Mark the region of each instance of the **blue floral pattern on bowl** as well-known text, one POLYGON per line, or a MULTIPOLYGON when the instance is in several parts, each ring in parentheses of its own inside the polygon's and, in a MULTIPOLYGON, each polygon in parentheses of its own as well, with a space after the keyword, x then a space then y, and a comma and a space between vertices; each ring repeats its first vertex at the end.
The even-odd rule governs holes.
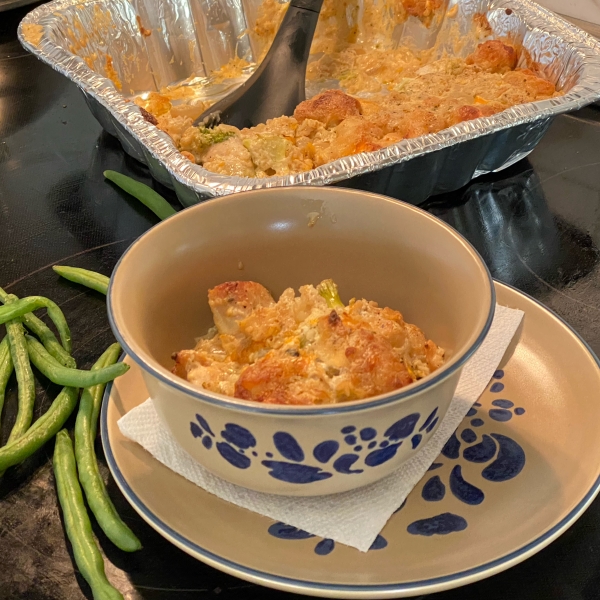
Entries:
POLYGON ((335 474, 350 475, 361 473, 367 468, 374 468, 387 462, 393 458, 402 444, 409 443, 412 450, 416 450, 426 436, 432 433, 439 420, 437 406, 426 418, 415 412, 391 424, 381 435, 372 427, 359 428, 350 424, 342 427, 338 439, 328 439, 317 443, 308 453, 290 433, 283 431, 276 431, 269 442, 269 451, 260 450, 257 440, 251 431, 235 423, 227 423, 218 436, 214 433, 206 419, 200 414, 195 414, 195 420, 190 422, 190 431, 193 437, 199 439, 203 447, 208 451, 216 450, 230 465, 244 470, 251 466, 254 459, 267 469, 270 476, 281 481, 296 484, 308 484, 330 478, 335 474), (277 455, 271 452, 271 441, 277 455))
MULTIPOLYGON (((485 502, 486 494, 481 488, 479 482, 469 481, 463 475, 464 462, 481 465, 480 477, 487 481, 497 483, 506 482, 518 476, 525 466, 526 458, 523 448, 514 440, 505 434, 493 432, 479 436, 473 428, 481 427, 485 422, 480 415, 487 411, 477 401, 470 410, 462 424, 446 443, 438 460, 430 465, 429 472, 436 471, 448 465, 450 471, 443 477, 437 473, 425 478, 419 498, 414 491, 409 497, 421 501, 426 511, 430 503, 442 502, 450 494, 468 506, 477 506, 485 502)), ((409 524, 406 529, 409 534, 424 536, 446 535, 466 529, 469 523, 463 516, 449 512, 436 511, 435 515, 422 518, 409 524)), ((509 400, 495 397, 486 413, 493 422, 504 423, 516 416, 522 416, 526 411, 509 400)), ((268 528, 268 534, 287 541, 313 538, 312 534, 277 521, 268 528)), ((321 457, 326 464, 338 450, 337 442, 314 449, 315 458, 321 457)), ((335 542, 330 539, 321 539, 313 549, 317 555, 327 555, 335 549, 335 542)), ((499 394, 505 389, 501 381, 504 377, 504 371, 498 369, 494 374, 489 390, 492 394, 499 394)), ((406 421, 403 425, 394 424, 396 433, 411 430, 399 440, 414 434, 415 426, 410 427, 410 422, 406 421)), ((362 442, 370 442, 378 434, 374 431, 360 430, 359 435, 362 442)), ((369 550, 382 549, 388 545, 383 536, 379 535, 369 550)), ((352 440, 345 441, 349 444, 357 442, 355 429, 350 426, 341 431, 347 436, 354 436, 352 440)), ((437 408, 425 421, 421 427, 426 430, 436 418, 437 408)), ((390 444, 383 445, 380 441, 378 445, 381 449, 389 448, 390 444)), ((397 514, 406 505, 406 501, 396 510, 397 514)))

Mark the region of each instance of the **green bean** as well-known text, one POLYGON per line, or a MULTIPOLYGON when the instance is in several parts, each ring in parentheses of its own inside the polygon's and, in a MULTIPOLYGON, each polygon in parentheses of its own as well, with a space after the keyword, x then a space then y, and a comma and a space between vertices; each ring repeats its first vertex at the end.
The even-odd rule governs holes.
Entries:
MULTIPOLYGON (((93 407, 90 420, 90 434, 92 439, 96 439, 97 425, 102 403, 102 393, 93 396, 94 398, 93 407)), ((122 352, 122 348, 118 343, 114 343, 103 353, 104 361, 103 367, 109 366, 116 363, 122 352)))
MULTIPOLYGON (((43 321, 30 312, 22 316, 22 322, 32 333, 38 337, 50 354, 62 364, 67 367, 76 368, 76 362, 61 345, 52 331, 43 321)), ((0 287, 0 301, 5 304, 10 296, 0 287)))
POLYGON ((128 365, 121 363, 109 366, 105 368, 94 371, 90 371, 67 368, 62 365, 48 353, 41 343, 34 338, 26 335, 27 348, 31 361, 37 369, 51 381, 56 384, 65 386, 80 387, 90 387, 99 384, 106 383, 125 373, 129 369, 128 365))
POLYGON ((146 185, 120 173, 110 170, 104 171, 104 176, 123 190, 137 199, 162 220, 163 220, 177 213, 164 198, 151 188, 146 185))
POLYGON ((22 316, 23 323, 29 330, 39 338, 43 345, 51 356, 64 366, 70 368, 76 368, 76 360, 64 349, 56 338, 53 332, 37 317, 31 313, 22 316))
POLYGON ((49 408, 27 431, 24 435, 0 449, 0 471, 4 471, 8 468, 22 462, 38 450, 60 430, 73 411, 77 403, 78 392, 76 388, 65 387, 56 397, 49 408))
MULTIPOLYGON (((75 427, 75 453, 80 482, 87 498, 87 502, 99 525, 109 539, 119 548, 124 551, 131 552, 141 549, 141 543, 131 530, 122 520, 118 514, 108 494, 100 474, 94 449, 94 442, 98 412, 94 409, 100 406, 105 385, 98 385, 83 390, 78 411, 75 427)), ((110 346, 91 369, 96 370, 115 363, 121 351, 119 344, 114 344, 110 346)))
POLYGON ((23 316, 37 309, 46 307, 49 316, 56 326, 60 336, 63 347, 69 354, 71 351, 71 335, 67 323, 63 314, 59 307, 53 302, 47 298, 40 296, 30 296, 0 307, 0 324, 23 316))
POLYGON ((106 295, 107 293, 109 282, 109 278, 99 273, 80 268, 56 265, 52 267, 55 272, 64 278, 75 283, 78 283, 106 295))
MULTIPOLYGON (((13 363, 18 384, 18 409, 16 419, 8 438, 7 444, 21 437, 30 427, 33 417, 33 412, 35 401, 35 382, 29 359, 23 326, 18 318, 6 322, 7 335, 11 357, 13 363)), ((16 297, 9 295, 5 308, 9 308, 18 302, 16 297)))
POLYGON ((0 343, 0 414, 1 414, 5 398, 5 393, 8 382, 13 370, 13 365, 7 335, 0 343))
POLYGON ((123 600, 123 596, 111 585, 106 576, 103 559, 93 535, 90 521, 84 503, 81 489, 77 477, 76 463, 71 440, 66 430, 57 433, 53 461, 53 465, 59 502, 62 508, 65 527, 66 532, 71 544, 76 565, 92 590, 94 600, 123 600))

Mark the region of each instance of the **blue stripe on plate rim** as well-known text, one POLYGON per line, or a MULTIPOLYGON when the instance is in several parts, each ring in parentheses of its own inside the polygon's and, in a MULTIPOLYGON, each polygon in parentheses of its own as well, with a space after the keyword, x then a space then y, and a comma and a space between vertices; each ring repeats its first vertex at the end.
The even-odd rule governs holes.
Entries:
MULTIPOLYGON (((600 477, 598 477, 588 492, 570 513, 549 530, 528 544, 502 557, 479 566, 450 575, 406 583, 378 585, 352 585, 319 583, 285 577, 247 567, 219 556, 201 547, 174 530, 156 516, 132 490, 118 467, 108 439, 107 406, 112 387, 112 382, 106 387, 101 412, 101 433, 103 449, 110 470, 119 488, 135 510, 147 523, 182 550, 218 569, 252 582, 282 590, 325 597, 338 597, 343 593, 349 598, 384 598, 407 597, 419 594, 439 592, 475 582, 503 571, 523 561, 544 548, 558 537, 581 516, 600 491, 600 477)), ((575 330, 557 314, 532 297, 511 285, 496 281, 495 285, 501 285, 527 298, 552 315, 578 339, 600 368, 600 361, 594 352, 575 330)))

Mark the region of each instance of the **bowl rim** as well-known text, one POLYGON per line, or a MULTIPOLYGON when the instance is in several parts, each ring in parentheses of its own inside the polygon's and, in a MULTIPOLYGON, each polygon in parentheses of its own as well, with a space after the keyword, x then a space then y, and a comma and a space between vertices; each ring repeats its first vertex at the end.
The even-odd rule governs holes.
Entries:
POLYGON ((479 263, 487 277, 490 294, 490 305, 485 322, 478 336, 464 352, 454 357, 454 361, 422 379, 400 389, 368 398, 337 404, 309 405, 284 405, 259 403, 227 396, 223 394, 201 390, 188 382, 172 374, 151 357, 145 358, 143 352, 137 352, 121 333, 114 318, 113 297, 115 276, 124 260, 142 240, 156 230, 167 227, 170 220, 185 218, 184 214, 190 211, 200 211, 207 205, 211 206, 216 203, 231 203, 239 201, 239 197, 260 196, 271 194, 287 195, 301 190, 306 191, 305 186, 292 186, 287 188, 273 188, 245 191, 217 198, 187 207, 155 225, 134 240, 121 256, 115 266, 111 275, 107 292, 107 311, 110 326, 117 340, 127 354, 141 367, 142 371, 154 377, 164 384, 201 402, 206 402, 229 410, 272 415, 293 415, 300 416, 317 414, 322 415, 361 411, 405 400, 430 388, 439 384, 448 378, 465 364, 482 344, 491 326, 495 312, 496 295, 492 277, 486 264, 477 250, 462 234, 438 217, 414 205, 379 194, 339 186, 318 188, 318 193, 326 195, 339 192, 359 196, 366 196, 378 202, 385 202, 398 205, 431 220, 442 227, 467 249, 479 263))

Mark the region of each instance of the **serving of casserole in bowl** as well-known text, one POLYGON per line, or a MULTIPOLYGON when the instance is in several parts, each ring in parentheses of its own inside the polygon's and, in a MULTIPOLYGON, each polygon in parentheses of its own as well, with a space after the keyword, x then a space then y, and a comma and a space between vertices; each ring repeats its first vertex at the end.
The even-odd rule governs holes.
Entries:
POLYGON ((107 299, 112 329, 128 355, 141 366, 147 388, 163 424, 194 459, 221 478, 247 488, 282 495, 321 495, 345 491, 373 483, 389 474, 426 444, 447 412, 463 366, 481 344, 491 324, 495 303, 491 276, 478 254, 462 236, 438 219, 415 207, 376 195, 343 188, 294 188, 250 191, 189 208, 159 224, 138 239, 123 256, 113 273, 107 299))

